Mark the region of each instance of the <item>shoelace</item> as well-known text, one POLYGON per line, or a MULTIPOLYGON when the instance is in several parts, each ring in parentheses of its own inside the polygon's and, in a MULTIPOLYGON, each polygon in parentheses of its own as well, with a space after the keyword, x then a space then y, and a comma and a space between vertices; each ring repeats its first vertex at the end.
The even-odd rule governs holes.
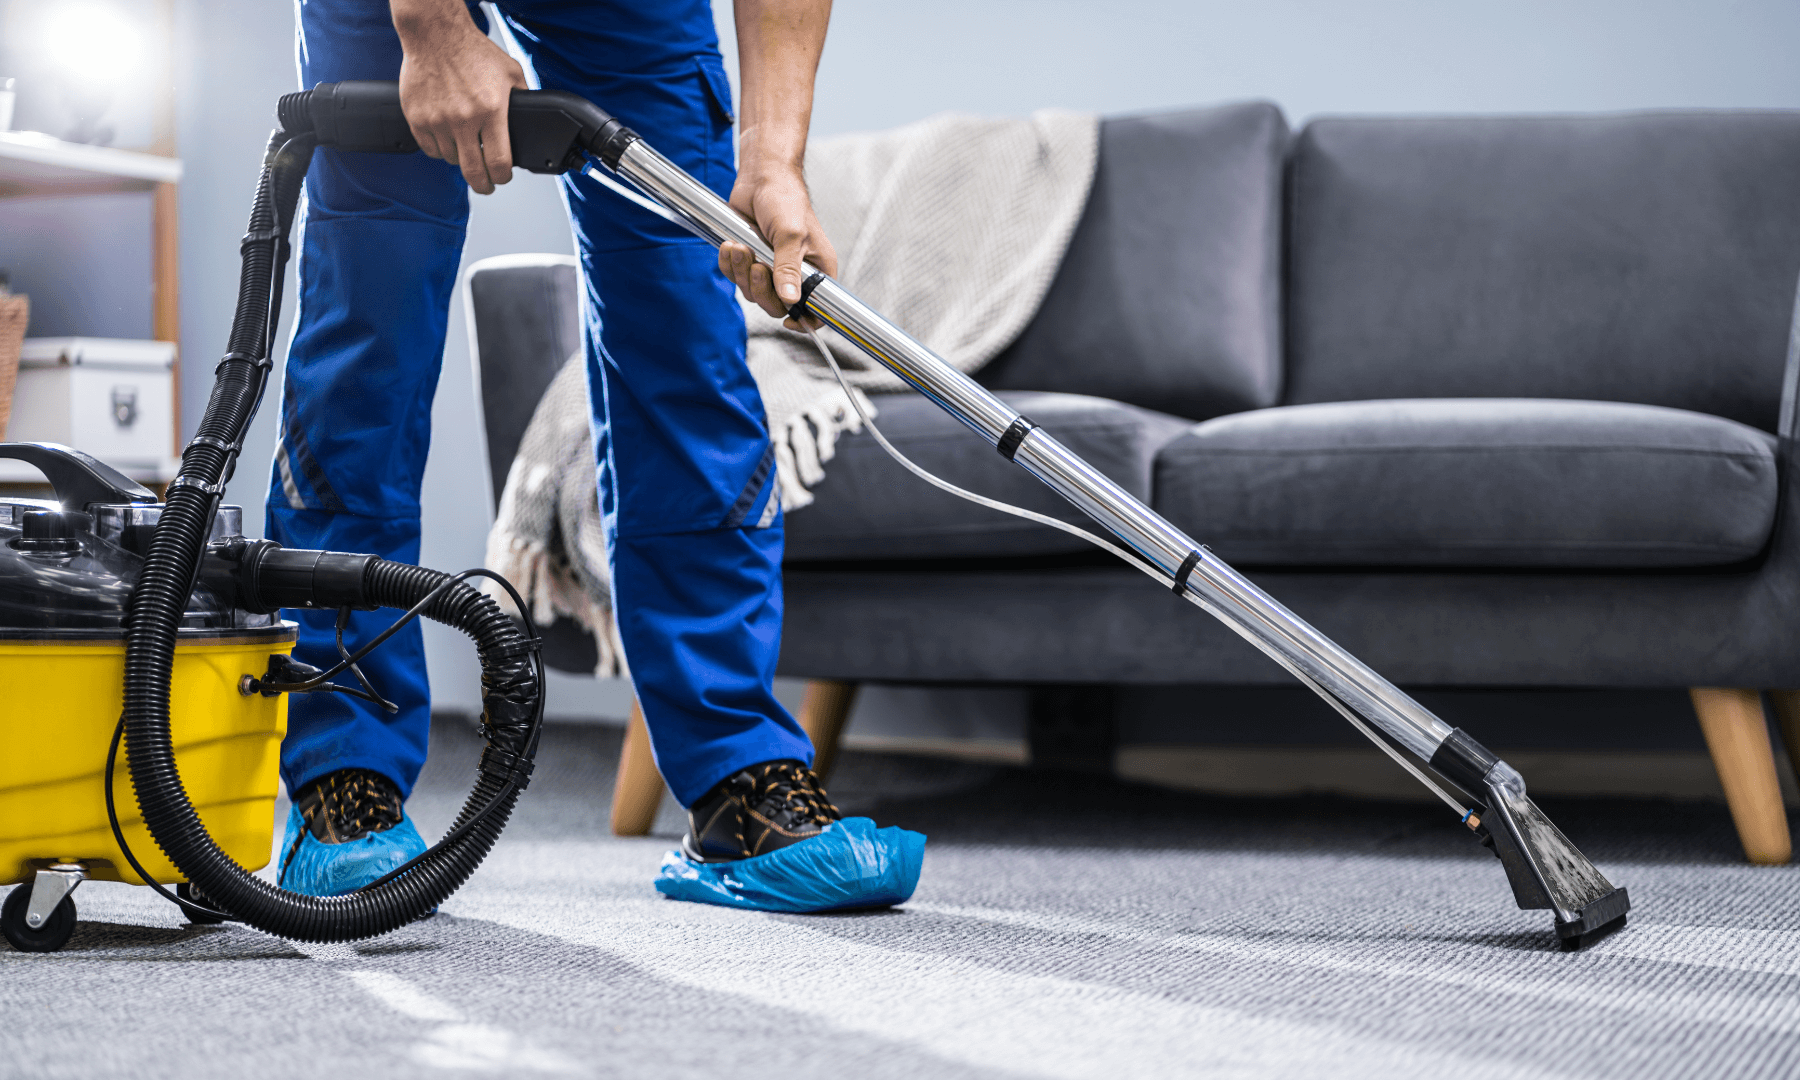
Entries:
POLYGON ((832 803, 813 772, 805 767, 786 762, 772 762, 759 767, 746 805, 761 809, 765 816, 778 820, 785 814, 789 824, 815 824, 823 826, 842 819, 841 811, 832 803))
POLYGON ((398 791, 384 775, 364 769, 345 769, 330 774, 302 788, 295 799, 305 827, 284 857, 280 876, 284 876, 307 833, 326 843, 340 843, 396 827, 404 818, 403 802, 398 791))
POLYGON ((327 842, 345 842, 373 832, 384 831, 398 825, 404 816, 403 803, 398 791, 384 775, 363 769, 346 769, 330 774, 311 785, 300 799, 301 812, 313 836, 327 842))

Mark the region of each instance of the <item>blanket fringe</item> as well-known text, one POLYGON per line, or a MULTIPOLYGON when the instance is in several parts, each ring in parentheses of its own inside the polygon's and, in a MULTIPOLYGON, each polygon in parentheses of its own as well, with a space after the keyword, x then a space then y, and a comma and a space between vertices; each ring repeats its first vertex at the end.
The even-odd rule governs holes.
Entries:
MULTIPOLYGON (((552 557, 543 541, 528 540, 497 527, 489 535, 485 565, 514 584, 531 608, 531 616, 541 630, 565 615, 581 625, 594 639, 597 655, 594 671, 595 678, 612 678, 627 675, 622 644, 611 608, 594 602, 566 562, 552 557)), ((507 593, 491 580, 483 580, 482 591, 515 617, 519 614, 507 593)))
MULTIPOLYGON (((826 478, 823 464, 834 459, 837 442, 841 434, 860 432, 863 427, 861 416, 841 391, 793 416, 772 435, 776 453, 778 487, 783 511, 792 511, 811 504, 816 498, 809 489, 826 478)), ((852 392, 870 417, 878 416, 878 410, 867 394, 853 387, 852 392)))

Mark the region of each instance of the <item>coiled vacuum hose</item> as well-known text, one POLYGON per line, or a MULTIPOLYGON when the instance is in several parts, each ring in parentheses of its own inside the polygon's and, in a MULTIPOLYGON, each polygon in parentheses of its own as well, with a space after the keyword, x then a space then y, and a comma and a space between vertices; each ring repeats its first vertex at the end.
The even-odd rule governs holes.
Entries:
MULTIPOLYGON (((477 783, 448 836, 405 870, 348 896, 314 897, 283 890, 247 873, 222 852, 207 833, 183 787, 170 739, 170 683, 178 632, 223 488, 267 382, 271 338, 279 313, 279 284, 286 260, 288 231, 315 141, 306 131, 290 136, 298 111, 282 100, 283 129, 273 137, 243 244, 239 299, 227 350, 196 436, 185 449, 128 606, 124 694, 125 738, 138 807, 156 843, 188 880, 240 920, 272 934, 305 941, 348 941, 386 933, 432 911, 467 879, 497 841, 529 772, 540 705, 533 644, 493 600, 460 581, 444 589, 422 613, 473 637, 481 658, 487 749, 477 783)), ((409 609, 451 578, 440 571, 372 559, 361 583, 366 604, 409 609)))

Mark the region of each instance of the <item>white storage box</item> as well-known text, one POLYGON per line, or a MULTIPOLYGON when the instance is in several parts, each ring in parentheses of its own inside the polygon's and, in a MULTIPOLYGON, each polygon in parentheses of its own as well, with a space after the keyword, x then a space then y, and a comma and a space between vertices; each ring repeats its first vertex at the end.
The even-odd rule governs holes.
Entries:
POLYGON ((166 480, 174 474, 172 369, 177 347, 172 342, 72 337, 66 338, 28 338, 23 342, 8 441, 55 441, 81 450, 140 480, 166 480))

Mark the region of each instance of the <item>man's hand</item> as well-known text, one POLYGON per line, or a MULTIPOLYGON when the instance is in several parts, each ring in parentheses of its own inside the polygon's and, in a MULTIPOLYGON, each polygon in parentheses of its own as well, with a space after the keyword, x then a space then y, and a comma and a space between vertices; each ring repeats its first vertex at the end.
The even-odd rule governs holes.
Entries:
MULTIPOLYGON (((775 257, 774 269, 755 260, 748 246, 730 243, 720 246, 720 269, 740 288, 745 296, 773 317, 786 317, 789 307, 800 299, 802 283, 816 269, 835 277, 837 270, 837 255, 813 211, 800 169, 790 165, 776 165, 740 172, 730 198, 731 205, 756 224, 773 249, 775 257)), ((800 330, 803 324, 789 317, 784 321, 789 329, 800 330)), ((817 329, 821 323, 810 315, 803 321, 808 328, 817 329)))
POLYGON ((528 88, 520 65, 478 30, 462 0, 391 0, 392 17, 404 50, 399 82, 401 106, 416 140, 426 155, 458 164, 470 187, 485 195, 511 179, 513 165, 507 119, 511 90, 528 88))
MULTIPOLYGON (((835 277, 837 256, 813 211, 802 172, 815 75, 830 13, 830 0, 735 0, 735 14, 742 85, 739 142, 739 173, 729 203, 753 222, 775 252, 774 270, 756 262, 747 246, 728 243, 720 246, 719 267, 749 299, 771 315, 781 318, 800 297, 802 284, 814 267, 835 277)), ((820 321, 808 315, 801 321, 786 319, 789 329, 818 328, 820 321)))

